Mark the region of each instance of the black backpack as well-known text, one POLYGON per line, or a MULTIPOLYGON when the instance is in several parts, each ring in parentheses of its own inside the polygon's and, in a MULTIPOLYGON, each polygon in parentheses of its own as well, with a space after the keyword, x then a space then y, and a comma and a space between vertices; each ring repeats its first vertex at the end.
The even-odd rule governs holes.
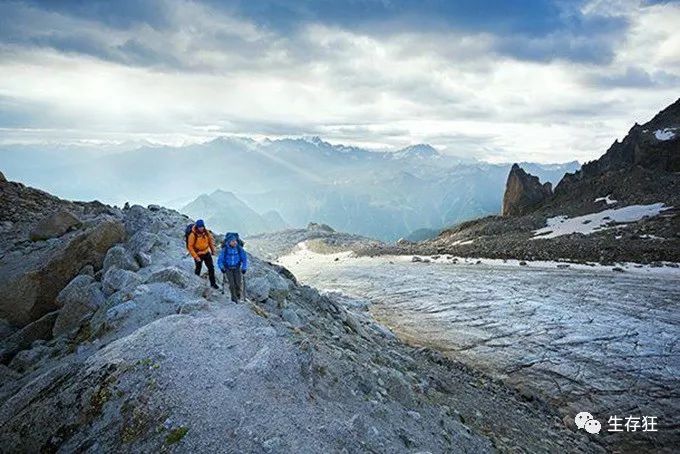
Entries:
POLYGON ((185 229, 184 240, 185 238, 185 244, 188 249, 188 240, 190 233, 191 233, 194 226, 194 223, 190 223, 192 224, 187 225, 185 229))
POLYGON ((229 232, 225 234, 225 238, 223 242, 222 243, 222 247, 226 247, 226 237, 230 235, 232 235, 236 236, 237 244, 239 248, 242 248, 244 245, 245 244, 243 240, 242 240, 237 232, 229 232))

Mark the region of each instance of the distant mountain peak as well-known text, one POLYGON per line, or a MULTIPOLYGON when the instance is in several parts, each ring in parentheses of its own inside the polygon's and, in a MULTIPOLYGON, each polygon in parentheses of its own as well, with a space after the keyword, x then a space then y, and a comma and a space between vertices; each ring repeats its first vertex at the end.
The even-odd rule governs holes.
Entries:
POLYGON ((330 144, 321 139, 319 136, 312 136, 312 137, 305 139, 309 142, 316 145, 330 145, 330 144))
POLYGON ((397 151, 394 154, 395 157, 404 158, 408 158, 417 157, 419 158, 434 157, 442 156, 435 148, 428 144, 416 144, 408 146, 397 151))

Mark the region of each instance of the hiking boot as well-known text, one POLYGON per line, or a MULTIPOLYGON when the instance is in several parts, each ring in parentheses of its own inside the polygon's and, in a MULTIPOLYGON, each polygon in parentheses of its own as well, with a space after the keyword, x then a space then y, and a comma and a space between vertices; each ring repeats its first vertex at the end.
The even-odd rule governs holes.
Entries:
POLYGON ((213 284, 210 286, 214 289, 219 290, 220 287, 218 285, 214 284, 213 284))
POLYGON ((237 299, 233 298, 232 297, 232 302, 236 303, 237 305, 239 302, 237 299))

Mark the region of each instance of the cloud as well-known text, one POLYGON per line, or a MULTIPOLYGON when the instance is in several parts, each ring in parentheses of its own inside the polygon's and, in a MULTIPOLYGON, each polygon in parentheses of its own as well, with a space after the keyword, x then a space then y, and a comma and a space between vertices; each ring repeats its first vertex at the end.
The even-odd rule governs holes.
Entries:
POLYGON ((348 2, 191 2, 175 0, 162 2, 8 2, 0 4, 0 124, 7 141, 14 133, 26 141, 33 127, 38 141, 48 129, 51 140, 63 130, 64 140, 146 138, 165 143, 200 142, 224 133, 255 136, 320 135, 332 142, 394 148, 426 141, 455 154, 468 154, 494 161, 528 160, 553 161, 595 158, 636 121, 642 122, 677 98, 680 64, 680 4, 623 1, 613 9, 610 2, 496 2, 481 10, 477 2, 395 2, 360 0, 348 2))

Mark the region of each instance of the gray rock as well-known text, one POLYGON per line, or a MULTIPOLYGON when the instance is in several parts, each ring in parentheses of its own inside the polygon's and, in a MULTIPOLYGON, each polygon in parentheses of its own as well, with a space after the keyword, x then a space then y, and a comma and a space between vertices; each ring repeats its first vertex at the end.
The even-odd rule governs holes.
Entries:
POLYGON ((135 271, 139 270, 139 265, 132 256, 122 245, 117 245, 108 250, 103 263, 103 268, 104 272, 113 267, 125 270, 135 271))
POLYGON ((57 298, 57 302, 61 307, 53 328, 53 336, 60 336, 80 327, 82 323, 93 315, 99 307, 105 303, 105 297, 100 289, 100 285, 91 277, 86 275, 79 275, 61 292, 57 298))
POLYGON ((21 351, 12 359, 9 365, 10 368, 20 373, 24 373, 50 353, 51 349, 43 345, 39 345, 29 349, 21 351))
POLYGON ((422 258, 421 258, 417 256, 413 256, 411 260, 411 262, 421 262, 423 261, 422 258))
POLYGON ((187 314, 202 311, 208 310, 210 308, 210 304, 207 300, 203 299, 198 299, 196 300, 190 301, 183 304, 180 308, 178 312, 180 314, 187 314))
POLYGON ((130 239, 128 242, 128 246, 131 251, 135 254, 139 252, 150 253, 157 244, 158 246, 162 242, 158 234, 153 233, 143 230, 136 232, 130 239))
POLYGON ((102 279, 102 289, 105 295, 108 296, 122 289, 135 287, 137 285, 141 283, 140 277, 134 272, 117 268, 110 268, 104 275, 102 279))
POLYGON ((135 258, 140 267, 148 267, 151 265, 152 261, 151 256, 147 253, 140 251, 139 251, 135 254, 135 258))
POLYGON ((0 310, 0 317, 5 318, 11 323, 20 326, 25 325, 58 308, 55 303, 58 294, 86 265, 90 264, 97 268, 101 266, 106 253, 111 246, 124 240, 125 232, 122 224, 117 221, 103 220, 82 232, 55 246, 56 250, 50 249, 50 254, 37 260, 27 260, 16 263, 12 273, 5 274, 0 277, 0 310))
POLYGON ((95 273, 94 267, 92 265, 88 264, 81 269, 79 273, 81 275, 86 275, 94 277, 95 273))
POLYGON ((85 274, 86 275, 78 275, 57 295, 56 302, 58 308, 62 308, 69 302, 77 300, 84 300, 90 296, 85 293, 90 284, 95 282, 93 277, 85 274))
POLYGON ((185 271, 182 270, 177 267, 169 267, 155 272, 147 279, 146 283, 161 282, 169 282, 174 284, 182 288, 186 288, 189 286, 190 278, 185 271))
POLYGON ((295 327, 299 327, 304 326, 300 319, 297 313, 293 309, 289 308, 284 308, 281 313, 282 318, 289 323, 295 327))
POLYGON ((137 308, 137 304, 133 301, 127 301, 127 302, 120 304, 109 309, 106 313, 106 324, 113 325, 120 320, 128 316, 137 308))
POLYGON ((77 228, 83 224, 75 215, 65 210, 61 210, 43 219, 30 231, 29 238, 33 241, 47 240, 47 239, 59 237, 72 229, 77 228))
POLYGON ((52 339, 52 329, 58 315, 58 310, 45 315, 39 319, 27 325, 18 331, 6 338, 0 350, 0 362, 6 363, 11 358, 20 351, 31 347, 32 343, 37 340, 44 339, 52 339))
POLYGON ((266 301, 269 297, 269 293, 271 288, 269 281, 264 277, 256 277, 252 279, 246 278, 247 292, 248 298, 256 302, 262 302, 266 301))

